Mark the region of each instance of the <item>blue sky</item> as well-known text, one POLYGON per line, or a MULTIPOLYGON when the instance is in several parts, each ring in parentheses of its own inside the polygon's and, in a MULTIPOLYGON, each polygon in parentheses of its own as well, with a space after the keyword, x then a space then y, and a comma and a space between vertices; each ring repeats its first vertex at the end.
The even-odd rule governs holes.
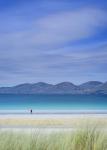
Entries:
POLYGON ((79 2, 74 0, 29 0, 0 0, 0 86, 9 86, 18 84, 26 82, 39 82, 39 81, 51 83, 56 83, 64 81, 70 81, 77 84, 91 80, 107 81, 107 0, 79 0, 79 2))

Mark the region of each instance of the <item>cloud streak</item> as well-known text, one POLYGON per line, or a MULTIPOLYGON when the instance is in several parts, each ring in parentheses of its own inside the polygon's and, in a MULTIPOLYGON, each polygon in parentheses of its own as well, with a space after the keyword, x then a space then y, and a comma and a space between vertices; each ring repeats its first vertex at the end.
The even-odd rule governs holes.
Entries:
POLYGON ((35 36, 35 40, 38 44, 40 41, 40 44, 57 44, 65 42, 71 42, 76 40, 80 40, 84 38, 88 38, 93 35, 97 34, 98 30, 98 28, 102 27, 102 28, 106 26, 107 24, 107 19, 105 19, 107 14, 107 13, 101 10, 97 9, 87 8, 84 9, 76 10, 77 11, 66 12, 62 12, 58 14, 50 15, 37 21, 37 24, 36 24, 39 30, 37 34, 37 36, 35 36))
MULTIPOLYGON (((52 3, 51 5, 44 2, 36 8, 38 14, 34 14, 36 11, 31 13, 31 19, 30 16, 30 12, 26 10, 24 8, 14 14, 12 8, 9 15, 5 12, 3 15, 3 11, 0 16, 0 21, 1 25, 0 32, 0 81, 1 84, 15 84, 21 82, 36 82, 41 81, 52 82, 57 82, 69 80, 74 82, 83 82, 87 80, 92 80, 96 79, 101 80, 106 80, 107 71, 107 39, 106 35, 104 36, 107 32, 107 11, 103 10, 99 7, 76 7, 76 5, 73 7, 66 5, 66 8, 62 7, 58 9, 60 3, 54 2, 54 8, 52 8, 52 3), (43 11, 39 11, 39 8, 43 8, 43 11), (28 18, 26 17, 28 12, 28 18), (58 4, 58 6, 55 5, 58 4)), ((30 6, 30 11, 32 7, 34 11, 34 7, 30 6)))
MULTIPOLYGON (((10 31, 10 34, 9 32, 2 35, 1 36, 1 43, 5 43, 5 41, 6 41, 8 45, 16 46, 16 47, 20 46, 21 47, 26 45, 26 47, 31 46, 40 47, 41 45, 44 46, 53 46, 60 45, 66 43, 72 42, 84 39, 89 38, 98 34, 99 33, 99 29, 103 31, 107 24, 107 20, 106 17, 107 13, 104 11, 99 9, 91 8, 84 8, 86 9, 81 9, 73 11, 65 12, 67 11, 63 12, 57 13, 46 16, 33 21, 31 26, 30 24, 29 27, 29 28, 25 30, 23 28, 28 22, 25 21, 25 23, 21 25, 23 30, 18 32, 13 28, 13 32, 10 31)), ((20 19, 18 24, 17 22, 18 25, 15 25, 15 29, 19 26, 20 22, 20 19)))

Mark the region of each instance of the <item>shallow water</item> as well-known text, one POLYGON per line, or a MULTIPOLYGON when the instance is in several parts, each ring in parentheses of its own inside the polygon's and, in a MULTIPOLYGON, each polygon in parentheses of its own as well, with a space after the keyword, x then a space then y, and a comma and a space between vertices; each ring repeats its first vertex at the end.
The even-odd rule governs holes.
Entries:
POLYGON ((5 95, 0 95, 0 111, 8 110, 8 111, 12 110, 10 111, 22 112, 22 113, 30 110, 31 109, 35 110, 35 112, 38 111, 40 112, 41 110, 44 112, 57 112, 57 113, 61 111, 66 111, 67 113, 72 112, 70 113, 75 112, 78 110, 79 112, 86 111, 96 111, 94 112, 100 111, 103 113, 107 111, 107 95, 19 95, 3 94, 5 95))

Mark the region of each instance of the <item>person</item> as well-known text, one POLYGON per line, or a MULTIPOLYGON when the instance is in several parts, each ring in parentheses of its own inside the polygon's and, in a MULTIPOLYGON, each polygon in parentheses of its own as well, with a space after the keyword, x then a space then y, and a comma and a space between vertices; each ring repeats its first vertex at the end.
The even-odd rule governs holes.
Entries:
POLYGON ((30 111, 31 115, 32 113, 32 108, 30 111))

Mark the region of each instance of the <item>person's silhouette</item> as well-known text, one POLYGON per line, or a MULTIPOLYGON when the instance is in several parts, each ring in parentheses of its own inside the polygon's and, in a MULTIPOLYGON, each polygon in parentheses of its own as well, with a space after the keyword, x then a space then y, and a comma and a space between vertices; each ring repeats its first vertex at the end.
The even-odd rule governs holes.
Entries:
POLYGON ((31 115, 32 113, 32 108, 30 111, 31 115))

